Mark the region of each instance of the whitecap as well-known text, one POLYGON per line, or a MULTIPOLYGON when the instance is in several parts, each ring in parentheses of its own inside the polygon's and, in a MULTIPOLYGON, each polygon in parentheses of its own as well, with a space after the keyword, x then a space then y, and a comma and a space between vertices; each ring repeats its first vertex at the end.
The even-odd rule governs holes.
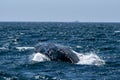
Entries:
POLYGON ((2 47, 0 47, 0 50, 6 50, 8 48, 2 47))
POLYGON ((76 48, 82 48, 82 46, 77 45, 76 48))
POLYGON ((29 50, 34 49, 34 47, 16 47, 16 49, 18 49, 20 51, 29 50))
POLYGON ((120 33, 120 31, 114 31, 114 33, 120 33))

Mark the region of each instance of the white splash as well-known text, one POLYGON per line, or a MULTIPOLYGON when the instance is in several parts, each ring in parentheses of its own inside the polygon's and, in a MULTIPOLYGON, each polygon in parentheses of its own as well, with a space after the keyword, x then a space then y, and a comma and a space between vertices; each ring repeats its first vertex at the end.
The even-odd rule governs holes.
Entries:
POLYGON ((31 58, 33 59, 31 60, 37 62, 50 61, 50 59, 48 57, 41 53, 34 53, 31 58))
POLYGON ((104 65, 105 63, 105 61, 103 60, 93 52, 88 53, 84 55, 85 54, 76 53, 78 52, 73 51, 78 57, 79 58, 79 62, 76 64, 89 65, 95 65, 99 66, 100 65, 104 65))
POLYGON ((18 49, 20 51, 29 50, 34 49, 34 47, 16 47, 16 49, 18 49))

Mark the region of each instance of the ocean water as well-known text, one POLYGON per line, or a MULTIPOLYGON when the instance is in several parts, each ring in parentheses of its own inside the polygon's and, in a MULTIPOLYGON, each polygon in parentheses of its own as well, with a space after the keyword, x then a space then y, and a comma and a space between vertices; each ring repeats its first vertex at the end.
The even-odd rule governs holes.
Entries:
POLYGON ((83 23, 73 22, 69 23, 59 22, 0 22, 0 80, 119 80, 120 78, 120 23, 83 23), (35 58, 33 56, 37 53, 34 53, 34 46, 38 44, 39 42, 52 43, 58 44, 70 47, 73 51, 74 53, 78 54, 83 55, 78 64, 73 64, 64 62, 48 61, 42 61, 41 63, 41 59, 35 58), (37 62, 33 62, 32 60, 38 60, 37 62))

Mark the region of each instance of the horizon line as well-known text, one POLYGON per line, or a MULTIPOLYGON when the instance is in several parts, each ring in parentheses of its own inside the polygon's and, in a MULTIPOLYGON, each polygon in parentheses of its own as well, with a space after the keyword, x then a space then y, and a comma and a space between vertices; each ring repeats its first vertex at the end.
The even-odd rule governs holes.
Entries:
POLYGON ((32 23, 36 22, 40 23, 38 22, 43 23, 41 22, 46 23, 48 23, 46 22, 51 23, 55 23, 53 22, 60 23, 120 23, 120 21, 79 21, 75 20, 77 21, 0 21, 1 22, 34 22, 32 23))

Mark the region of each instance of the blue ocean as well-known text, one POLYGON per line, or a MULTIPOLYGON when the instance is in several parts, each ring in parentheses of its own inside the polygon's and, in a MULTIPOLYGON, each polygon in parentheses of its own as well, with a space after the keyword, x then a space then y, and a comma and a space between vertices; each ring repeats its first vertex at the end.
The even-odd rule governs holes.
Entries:
POLYGON ((0 22, 0 80, 120 80, 120 23, 91 23, 69 22, 0 22), (82 55, 79 62, 75 64, 74 63, 70 63, 59 61, 45 61, 40 58, 42 57, 35 58, 34 56, 36 55, 35 50, 35 46, 39 43, 52 43, 61 45, 69 47, 73 50, 72 51, 78 55, 82 55))

